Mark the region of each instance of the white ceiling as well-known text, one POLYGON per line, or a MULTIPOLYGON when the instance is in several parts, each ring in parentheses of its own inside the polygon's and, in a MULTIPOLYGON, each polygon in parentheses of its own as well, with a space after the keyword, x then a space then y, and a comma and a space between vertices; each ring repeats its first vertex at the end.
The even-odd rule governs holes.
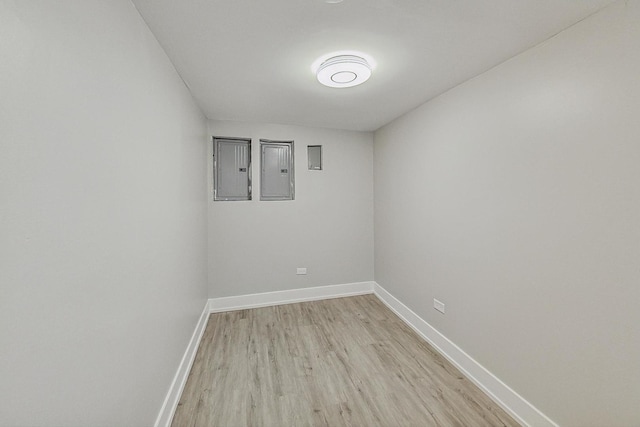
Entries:
POLYGON ((354 130, 374 130, 430 99, 552 36, 612 2, 612 0, 346 0, 335 5, 320 0, 132 0, 165 50, 206 115, 211 119, 292 124, 354 130), (316 79, 310 65, 321 55, 342 50, 361 51, 372 56, 377 64, 370 80, 358 87, 339 89, 323 87, 316 79))

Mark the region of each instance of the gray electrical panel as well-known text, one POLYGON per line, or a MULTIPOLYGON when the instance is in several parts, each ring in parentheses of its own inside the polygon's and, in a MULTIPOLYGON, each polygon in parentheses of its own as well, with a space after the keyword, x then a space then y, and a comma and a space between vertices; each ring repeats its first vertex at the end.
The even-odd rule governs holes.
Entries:
POLYGON ((294 168, 293 141, 274 141, 261 139, 261 200, 294 200, 294 168))
POLYGON ((228 201, 251 200, 251 139, 223 138, 214 137, 214 201, 228 201))

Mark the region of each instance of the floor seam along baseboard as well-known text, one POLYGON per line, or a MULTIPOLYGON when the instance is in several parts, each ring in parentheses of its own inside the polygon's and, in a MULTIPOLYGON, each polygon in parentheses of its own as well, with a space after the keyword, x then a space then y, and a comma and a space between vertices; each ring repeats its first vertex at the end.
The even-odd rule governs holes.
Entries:
POLYGON ((197 323, 191 338, 188 344, 166 396, 162 406, 153 427, 170 427, 175 412, 192 366, 204 332, 210 314, 208 301, 207 301, 197 323))

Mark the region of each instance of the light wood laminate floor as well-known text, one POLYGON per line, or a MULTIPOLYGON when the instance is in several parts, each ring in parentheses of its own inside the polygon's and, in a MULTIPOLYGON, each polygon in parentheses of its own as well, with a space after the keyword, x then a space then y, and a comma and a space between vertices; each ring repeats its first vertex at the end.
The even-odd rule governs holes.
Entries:
POLYGON ((373 295, 360 296, 212 314, 209 320, 173 421, 173 427, 194 426, 514 426, 519 425, 396 316, 373 295))

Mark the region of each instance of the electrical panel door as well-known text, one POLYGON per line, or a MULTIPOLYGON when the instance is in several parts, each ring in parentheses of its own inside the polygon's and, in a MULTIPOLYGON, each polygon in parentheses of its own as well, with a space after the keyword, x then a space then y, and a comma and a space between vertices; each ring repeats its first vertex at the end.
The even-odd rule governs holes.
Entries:
POLYGON ((251 175, 250 168, 251 164, 250 155, 250 140, 214 138, 214 171, 215 177, 214 200, 218 201, 223 200, 251 200, 251 175))
POLYGON ((261 200, 294 200, 293 141, 282 142, 278 141, 261 140, 261 200))

